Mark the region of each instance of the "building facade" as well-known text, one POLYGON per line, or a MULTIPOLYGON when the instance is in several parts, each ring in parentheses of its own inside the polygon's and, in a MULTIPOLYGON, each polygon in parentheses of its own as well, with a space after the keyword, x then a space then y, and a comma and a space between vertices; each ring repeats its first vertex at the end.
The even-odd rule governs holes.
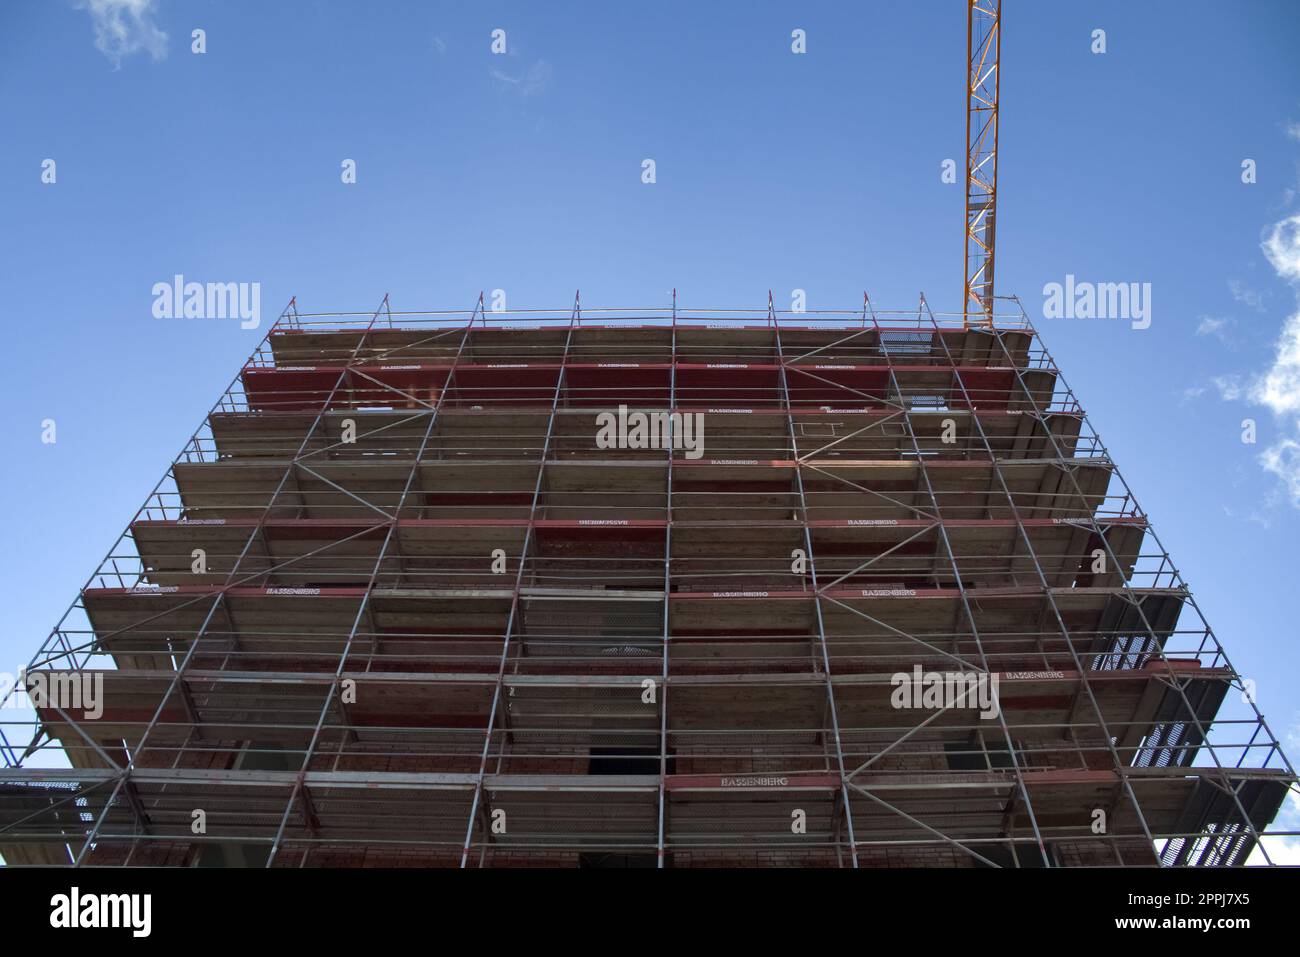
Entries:
POLYGON ((625 310, 501 313, 392 313, 386 300, 373 315, 307 315, 290 306, 212 410, 25 672, 34 721, 5 720, 0 782, 0 851, 9 863, 208 866, 935 866, 1226 865, 1266 859, 1258 846, 1296 776, 1048 352, 1020 311, 977 329, 931 311, 806 313, 625 310))

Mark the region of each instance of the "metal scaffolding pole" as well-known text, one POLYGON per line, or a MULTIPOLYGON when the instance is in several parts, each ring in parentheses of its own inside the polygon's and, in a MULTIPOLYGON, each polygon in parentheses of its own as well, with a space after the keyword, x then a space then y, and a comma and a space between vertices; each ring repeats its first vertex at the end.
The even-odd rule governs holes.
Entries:
MULTIPOLYGON (((472 314, 462 333, 457 352, 433 410, 427 414, 428 421, 408 474, 366 585, 323 702, 267 860, 266 867, 272 866, 280 849, 292 810, 297 800, 307 803, 305 779, 326 719, 336 694, 361 622, 373 595, 378 577, 411 490, 420 471, 426 448, 447 395, 451 390, 457 364, 463 351, 473 324, 474 314, 472 314)), ((310 828, 310 815, 304 806, 304 819, 310 828)), ((388 296, 383 303, 388 306, 388 296)))
MULTIPOLYGON (((1195 726, 1201 741, 1219 773, 1222 788, 1231 796, 1242 823, 1266 860, 1272 862, 1260 840, 1260 836, 1253 823, 1251 817, 1241 802, 1238 789, 1230 787, 1227 773, 1219 759, 1214 745, 1210 742, 1209 733, 1200 720, 1195 709, 1186 695, 1184 686, 1178 682, 1172 682, 1171 685, 1181 698, 1187 717, 1195 726)), ((1096 519, 1095 514, 1090 514, 1088 519, 1093 531, 1106 553, 1107 559, 1120 576, 1120 586, 1122 591, 1130 593, 1133 591, 1131 582, 1123 575, 1122 566, 1111 545, 1096 519)), ((1020 374, 1019 367, 1016 366, 1016 380, 1025 398, 1035 417, 1041 421, 1043 414, 1037 402, 1020 374)), ((1126 596, 1138 615, 1149 638, 1158 643, 1159 638, 1139 600, 1126 596)), ((1067 470, 1066 473, 1081 501, 1084 496, 1075 474, 1072 470, 1067 470)), ((1060 447, 1050 430, 1046 430, 1059 459, 1063 459, 1060 447)), ((1103 446, 1103 451, 1113 474, 1118 474, 1118 470, 1103 446)), ((1010 355, 1000 336, 995 336, 1005 355, 1010 359, 1010 355)), ((1059 372, 1048 355, 1048 360, 1051 364, 1052 371, 1059 379, 1059 372)), ((1124 766, 1116 752, 1115 757, 1120 768, 1124 766)), ((1202 623, 1212 638, 1214 638, 1203 618, 1202 623)), ((1066 635, 1072 654, 1074 654, 1073 644, 1066 635)), ((1257 719, 1263 724, 1263 719, 1256 708, 1257 719)), ((1182 591, 1187 592, 1186 586, 1179 580, 1182 591)), ((1221 653, 1222 649, 1218 647, 1217 638, 1215 642, 1217 650, 1221 653)), ((1200 610, 1193 606, 1198 616, 1200 610)), ((1085 676, 1085 687, 1089 687, 1085 676)), ((1126 786, 1128 783, 1127 776, 1125 776, 1126 786)), ((1294 773, 1288 764, 1288 770, 1294 773)), ((1037 337, 1036 330, 1033 334, 1037 337)), ((1100 710, 1098 716, 1100 720, 1100 710)))
POLYGON ((659 695, 660 730, 659 739, 659 776, 657 802, 656 868, 663 869, 666 865, 666 790, 668 741, 669 659, 671 626, 669 597, 671 593, 673 505, 673 465, 675 455, 673 437, 673 416, 677 411, 676 385, 677 379, 677 327, 676 288, 672 293, 672 319, 670 355, 668 409, 668 441, 666 450, 664 556, 661 668, 659 695))
MULTIPOLYGON (((519 567, 514 585, 510 610, 507 618, 496 682, 488 715, 478 777, 474 789, 460 863, 462 869, 467 868, 469 852, 472 845, 475 821, 482 799, 487 762, 490 751, 496 716, 501 707, 501 696, 506 666, 510 652, 513 629, 520 616, 520 597, 527 558, 535 530, 537 506, 544 480, 559 402, 565 386, 566 368, 574 328, 579 320, 579 303, 575 295, 575 304, 566 335, 564 350, 551 403, 547 429, 532 495, 527 529, 521 550, 519 567)), ((485 842, 490 831, 485 831, 485 842)))
MULTIPOLYGON (((958 565, 943 519, 943 513, 930 478, 927 463, 913 429, 910 413, 904 415, 904 424, 916 457, 918 470, 938 521, 937 527, 960 597, 960 602, 980 659, 980 672, 986 679, 991 671, 961 571, 958 565)), ((1045 867, 1051 866, 1024 778, 1016 748, 1003 709, 998 706, 998 719, 1015 775, 1017 786, 1027 814, 1032 831, 1045 867)), ((886 346, 877 324, 877 335, 888 372, 891 393, 903 407, 907 408, 907 398, 899 382, 892 355, 886 346)), ((982 734, 979 739, 987 763, 988 759, 982 734)), ((1019 859, 1011 844, 1013 858, 1019 867, 1019 859)), ((953 363, 954 376, 960 380, 960 373, 953 363)))
MULTIPOLYGON (((972 420, 992 464, 994 473, 1006 498, 1008 507, 1015 521, 1019 536, 1033 562, 1034 569, 1080 677, 1083 688, 1092 706, 1101 730, 1117 769, 1124 766, 1114 745, 1115 740, 1108 728, 1082 662, 1078 656, 1072 639, 1023 522, 1023 518, 1001 470, 1001 465, 994 453, 977 415, 977 405, 971 398, 958 371, 954 378, 961 390, 964 404, 970 411, 972 420)), ((1139 823, 1149 842, 1154 842, 1139 802, 1126 776, 1117 771, 1121 776, 1122 785, 1137 815, 1139 823)), ((1026 398, 1032 402, 1032 397, 1024 383, 1018 365, 1012 359, 998 330, 994 329, 988 333, 998 341, 1009 363, 1015 369, 1017 381, 1025 391, 1026 398)), ((1035 407, 1035 417, 1055 449, 1057 459, 1064 462, 1064 456, 1050 429, 1035 407)), ((1076 482, 1076 488, 1081 502, 1085 500, 1076 482)), ((929 312, 928 305, 922 296, 922 306, 929 312)), ((945 353, 951 357, 947 344, 943 343, 945 353)))
POLYGON ((840 785, 839 789, 843 812, 843 820, 848 836, 851 866, 856 869, 859 865, 858 854, 848 790, 849 781, 845 771, 844 752, 833 687, 833 674, 826 639, 826 633, 809 522, 807 499, 802 478, 802 464, 799 452, 780 329, 776 312, 773 308, 769 291, 769 310, 772 322, 778 363, 780 388, 790 443, 791 453, 794 457, 793 470, 799 505, 798 510, 808 569, 814 594, 813 600, 817 626, 817 639, 820 650, 828 712, 831 722, 840 785))

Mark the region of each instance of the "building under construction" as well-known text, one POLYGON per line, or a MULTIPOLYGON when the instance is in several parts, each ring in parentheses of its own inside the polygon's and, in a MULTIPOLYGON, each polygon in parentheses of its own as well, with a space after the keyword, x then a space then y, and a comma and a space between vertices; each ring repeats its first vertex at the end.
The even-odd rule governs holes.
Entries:
POLYGON ((187 444, 26 670, 35 720, 5 717, 0 785, 0 852, 10 864, 229 866, 943 866, 1229 865, 1266 860, 1268 826, 1297 779, 1079 404, 1019 307, 983 326, 929 310, 802 313, 654 310, 488 313, 470 312, 307 314, 290 305, 187 444), (967 678, 996 695, 905 701, 899 691, 933 676, 967 678), (658 443, 601 430, 640 414, 664 414, 658 443))

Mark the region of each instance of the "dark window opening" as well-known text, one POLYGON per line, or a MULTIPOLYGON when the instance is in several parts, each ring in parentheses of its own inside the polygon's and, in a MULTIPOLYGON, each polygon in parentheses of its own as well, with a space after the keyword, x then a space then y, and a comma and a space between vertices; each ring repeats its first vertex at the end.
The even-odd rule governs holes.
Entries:
MULTIPOLYGON (((1011 847, 995 846, 972 846, 973 850, 999 867, 1008 868, 1043 868, 1047 866, 1037 845, 1033 844, 1016 844, 1011 847)), ((1051 866, 1057 866, 1059 862, 1054 845, 1046 844, 1047 859, 1051 866)), ((981 861, 975 860, 975 866, 985 868, 991 866, 981 861)))
MULTIPOLYGON (((1013 764, 1010 753, 999 741, 990 745, 987 741, 982 744, 978 736, 974 736, 968 742, 945 743, 944 747, 949 769, 956 771, 977 771, 1007 769, 1013 769, 1013 764)), ((1015 746, 1018 753, 1022 750, 1018 741, 1015 746)), ((1024 763, 1022 756, 1021 761, 1022 767, 1024 763)))
MULTIPOLYGON (((616 747, 591 747, 588 773, 592 775, 658 775, 660 770, 660 753, 657 747, 614 746, 616 747)), ((675 774, 675 759, 671 753, 667 756, 666 774, 675 774)))
POLYGON ((241 750, 235 762, 235 768, 243 770, 298 771, 301 764, 301 754, 292 752, 277 743, 250 741, 241 750))
MULTIPOLYGON (((597 853, 580 853, 578 859, 578 867, 583 868, 601 869, 608 868, 655 868, 657 864, 657 854, 653 852, 621 853, 622 852, 610 853, 601 852, 597 853)), ((670 862, 666 860, 666 865, 670 862)))

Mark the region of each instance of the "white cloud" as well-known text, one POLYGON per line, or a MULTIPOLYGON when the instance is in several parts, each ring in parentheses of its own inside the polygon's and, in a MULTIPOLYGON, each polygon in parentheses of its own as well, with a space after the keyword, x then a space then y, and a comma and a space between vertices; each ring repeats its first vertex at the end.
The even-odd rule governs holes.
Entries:
POLYGON ((1300 282, 1300 214, 1295 214, 1274 225, 1269 234, 1262 243, 1267 258, 1281 277, 1292 283, 1300 282))
POLYGON ((157 10, 157 0, 78 0, 78 8, 87 10, 91 17, 96 47, 119 67, 123 58, 138 52, 148 52, 155 61, 166 57, 168 37, 152 20, 157 10))
POLYGON ((1300 140, 1300 122, 1292 120, 1287 123, 1285 129, 1286 135, 1291 138, 1296 140, 1300 140))
MULTIPOLYGON (((1300 432, 1300 309, 1287 318, 1277 342, 1273 364, 1267 372, 1256 381, 1251 390, 1253 401, 1268 407, 1275 415, 1291 418, 1290 424, 1300 432)), ((1300 304, 1300 214, 1296 214, 1274 225, 1261 245, 1267 258, 1279 277, 1296 287, 1297 297, 1300 304)))
POLYGON ((1250 388, 1252 400, 1267 407, 1276 415, 1300 418, 1300 313, 1296 313, 1287 319, 1275 347, 1276 351, 1272 365, 1269 370, 1256 380, 1250 388))
POLYGON ((1265 470, 1275 475, 1285 488, 1293 506, 1300 509, 1300 443, 1290 438, 1284 438, 1273 444, 1261 454, 1260 459, 1265 470))
POLYGON ((1247 400, 1272 412, 1279 427, 1279 437, 1259 455, 1259 462, 1265 471, 1275 476, 1294 506, 1300 510, 1300 214, 1294 214, 1271 226, 1261 243, 1261 248, 1278 277, 1292 285, 1297 295, 1297 310, 1286 319, 1276 342, 1272 365, 1262 373, 1244 380, 1237 376, 1216 377, 1213 382, 1225 400, 1247 400))

